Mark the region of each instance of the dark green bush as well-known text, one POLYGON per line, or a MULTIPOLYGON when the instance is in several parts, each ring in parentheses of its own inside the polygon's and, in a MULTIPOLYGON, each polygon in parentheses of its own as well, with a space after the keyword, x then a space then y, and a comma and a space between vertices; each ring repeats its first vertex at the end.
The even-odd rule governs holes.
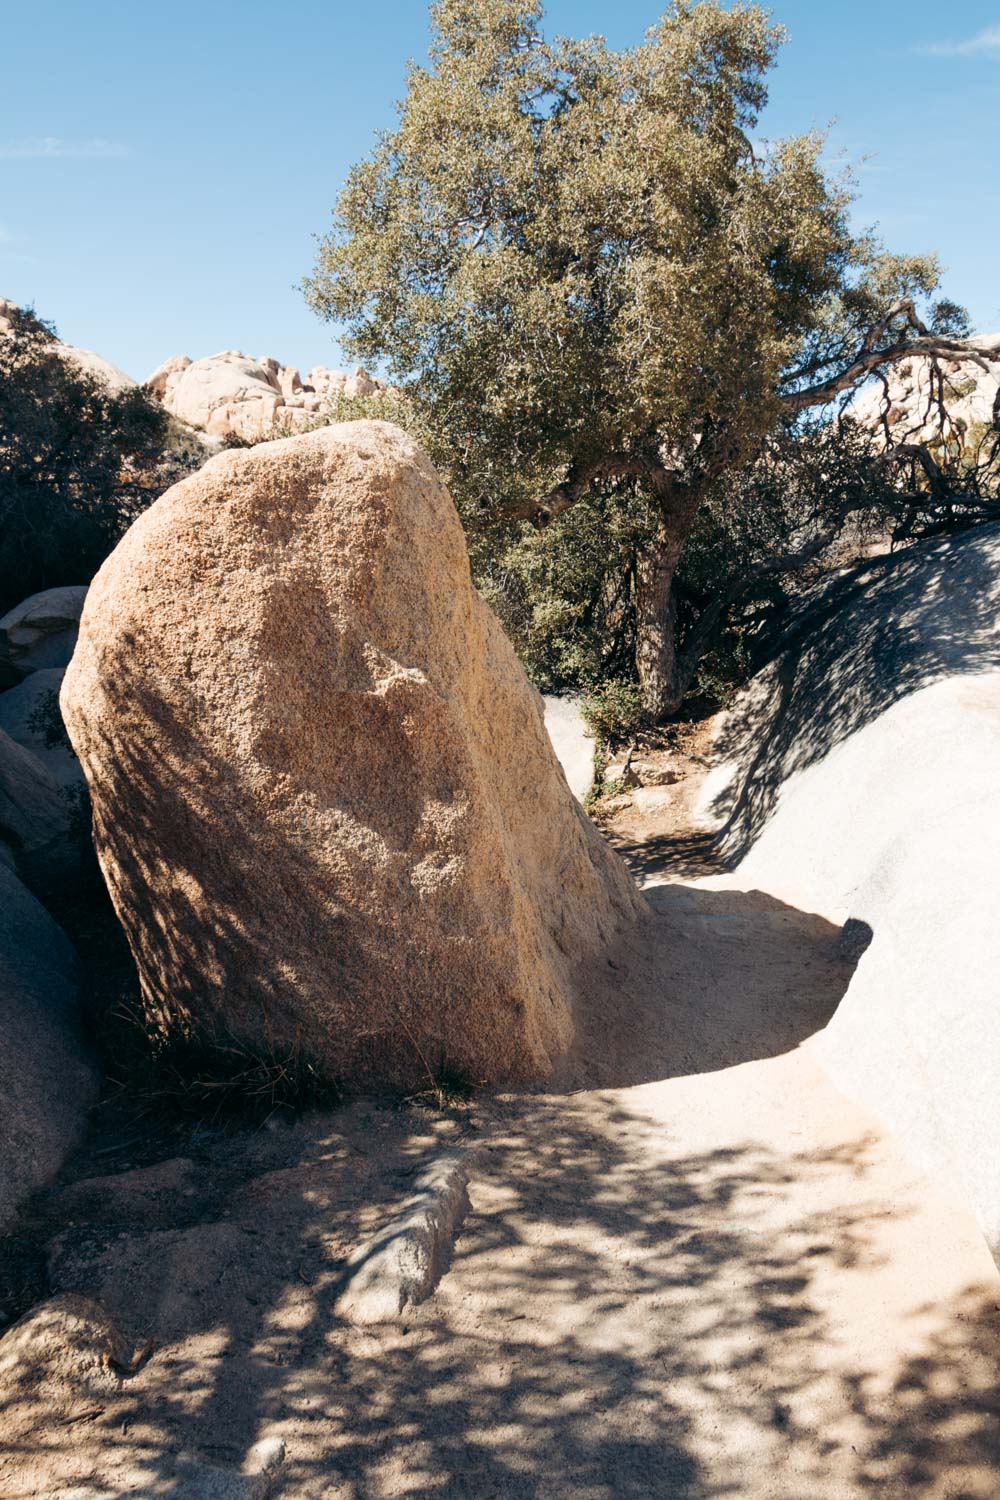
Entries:
POLYGON ((138 387, 115 392, 93 374, 86 373, 64 356, 52 327, 25 310, 13 310, 9 332, 0 334, 0 610, 5 610, 32 593, 48 587, 88 582, 125 530, 156 493, 168 429, 167 415, 138 387))
POLYGON ((593 688, 585 699, 582 711, 584 719, 600 745, 614 745, 627 740, 645 724, 647 718, 639 685, 635 680, 612 678, 593 688))

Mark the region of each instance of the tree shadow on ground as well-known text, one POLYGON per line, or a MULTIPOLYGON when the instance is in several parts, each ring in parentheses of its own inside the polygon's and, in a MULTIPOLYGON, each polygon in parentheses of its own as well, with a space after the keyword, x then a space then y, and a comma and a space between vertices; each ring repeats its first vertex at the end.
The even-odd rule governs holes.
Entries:
POLYGON ((697 877, 737 866, 772 815, 782 785, 904 698, 949 677, 1000 670, 1000 526, 993 524, 870 560, 828 581, 797 606, 765 653, 765 664, 725 719, 714 748, 715 760, 734 766, 734 776, 707 811, 723 821, 715 833, 684 832, 639 842, 612 837, 611 841, 639 876, 697 877))
MULTIPOLYGON (((153 1357, 91 1420, 55 1432, 29 1394, 6 1392, 1 1416, 5 1497, 60 1493, 68 1481, 112 1484, 125 1462, 143 1496, 179 1496, 174 1464, 180 1449, 195 1450, 217 1466, 236 1468, 263 1432, 283 1435, 289 1455, 273 1491, 276 1500, 382 1500, 386 1497, 672 1497, 677 1500, 780 1495, 783 1500, 843 1500, 846 1495, 995 1497, 1000 1457, 996 1287, 964 1288, 945 1306, 912 1305, 884 1330, 881 1227, 916 1210, 915 1202, 883 1199, 876 1143, 864 1137, 801 1153, 780 1152, 759 1141, 692 1152, 670 1142, 670 1127, 608 1094, 600 1107, 550 1097, 497 1103, 480 1122, 487 1147, 470 1217, 438 1296, 394 1325, 359 1331, 341 1323, 333 1306, 346 1252, 382 1216, 426 1151, 426 1126, 408 1114, 377 1109, 340 1131, 345 1116, 313 1121, 260 1148, 275 1167, 230 1195, 213 1222, 137 1235, 121 1223, 103 1225, 104 1251, 76 1259, 76 1286, 100 1297, 134 1338, 154 1338, 153 1357), (873 1327, 853 1350, 839 1312, 874 1276, 873 1327), (379 1166, 374 1141, 391 1136, 395 1174, 379 1166), (361 1163, 353 1179, 341 1167, 351 1154, 361 1163), (899 1349, 887 1356, 882 1331, 899 1349)), ((221 1168, 224 1156, 212 1146, 198 1165, 202 1183, 221 1168)))

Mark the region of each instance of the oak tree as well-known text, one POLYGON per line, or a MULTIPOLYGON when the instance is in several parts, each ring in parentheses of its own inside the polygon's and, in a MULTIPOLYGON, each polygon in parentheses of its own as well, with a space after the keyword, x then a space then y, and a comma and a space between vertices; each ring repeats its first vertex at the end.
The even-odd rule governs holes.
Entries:
MULTIPOLYGON (((931 300, 940 280, 934 257, 893 255, 850 225, 850 184, 828 173, 817 133, 767 143, 756 134, 782 32, 759 6, 677 0, 638 46, 615 51, 601 39, 546 38, 539 0, 440 0, 433 8, 429 64, 411 67, 397 122, 350 173, 305 292, 319 314, 346 325, 350 352, 383 365, 420 411, 458 499, 466 508, 546 522, 594 494, 645 504, 651 517, 635 567, 635 661, 647 711, 659 719, 677 710, 712 622, 708 615, 679 640, 674 576, 699 512, 721 477, 757 459, 772 436, 802 414, 835 402, 894 361, 920 353, 988 365, 1000 359, 1000 347, 971 346, 960 310, 931 300)), ((798 538, 770 565, 784 569, 817 544, 813 535, 798 538)))

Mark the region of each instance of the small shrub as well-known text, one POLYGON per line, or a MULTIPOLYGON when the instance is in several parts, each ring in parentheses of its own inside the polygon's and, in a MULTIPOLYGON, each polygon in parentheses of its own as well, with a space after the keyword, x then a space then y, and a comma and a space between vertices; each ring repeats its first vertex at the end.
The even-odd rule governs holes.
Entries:
POLYGON ((100 1019, 99 1033, 108 1062, 110 1083, 127 1092, 136 1112, 168 1120, 180 1116, 215 1125, 229 1118, 239 1122, 262 1120, 276 1113, 297 1114, 306 1108, 331 1107, 343 1098, 341 1089, 315 1063, 303 1048, 295 1044, 250 1043, 220 1027, 212 1029, 195 1025, 165 1031, 155 1023, 131 986, 100 1019))
POLYGON ((586 724, 601 744, 617 744, 631 737, 646 724, 646 715, 638 682, 627 679, 611 679, 592 689, 584 701, 582 712, 586 724))

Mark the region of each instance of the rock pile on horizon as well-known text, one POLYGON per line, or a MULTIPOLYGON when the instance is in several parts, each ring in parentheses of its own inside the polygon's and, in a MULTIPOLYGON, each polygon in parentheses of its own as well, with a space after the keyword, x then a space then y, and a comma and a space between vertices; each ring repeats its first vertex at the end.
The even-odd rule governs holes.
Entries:
MULTIPOLYGON (((142 383, 173 419, 169 446, 170 456, 183 461, 172 479, 230 438, 254 443, 299 433, 321 423, 338 397, 394 396, 397 389, 369 375, 360 367, 353 375, 318 364, 304 374, 268 355, 256 359, 236 350, 227 350, 196 360, 182 354, 169 357, 142 383)), ((82 372, 97 377, 116 393, 136 386, 137 381, 99 355, 56 339, 53 344, 59 355, 82 372)), ((0 336, 10 331, 10 317, 18 304, 0 297, 0 336)))
POLYGON ((355 422, 216 457, 157 501, 133 526, 92 584, 61 698, 67 726, 89 781, 98 854, 137 961, 147 1006, 168 1025, 188 1020, 235 1035, 282 1057, 299 1050, 341 1081, 427 1084, 442 1073, 486 1083, 545 1075, 574 1038, 575 967, 611 941, 645 909, 626 871, 571 796, 545 730, 541 706, 499 624, 472 588, 464 535, 452 501, 424 454, 404 432, 384 422, 355 422))
POLYGON ((273 357, 254 359, 234 349, 193 361, 186 356, 173 356, 159 366, 144 384, 174 417, 220 440, 235 437, 254 442, 298 432, 314 425, 338 394, 350 397, 381 394, 391 390, 359 369, 353 376, 316 365, 303 379, 298 369, 282 365, 273 357))
MULTIPOLYGON (((887 368, 884 383, 880 380, 867 386, 850 406, 850 414, 860 423, 884 438, 886 426, 893 443, 924 443, 935 446, 943 439, 962 448, 979 441, 981 434, 994 432, 994 409, 1000 389, 1000 363, 991 363, 986 371, 966 360, 937 360, 918 355, 887 368)), ((1000 344, 1000 333, 972 338, 971 344, 990 348, 1000 344)))

